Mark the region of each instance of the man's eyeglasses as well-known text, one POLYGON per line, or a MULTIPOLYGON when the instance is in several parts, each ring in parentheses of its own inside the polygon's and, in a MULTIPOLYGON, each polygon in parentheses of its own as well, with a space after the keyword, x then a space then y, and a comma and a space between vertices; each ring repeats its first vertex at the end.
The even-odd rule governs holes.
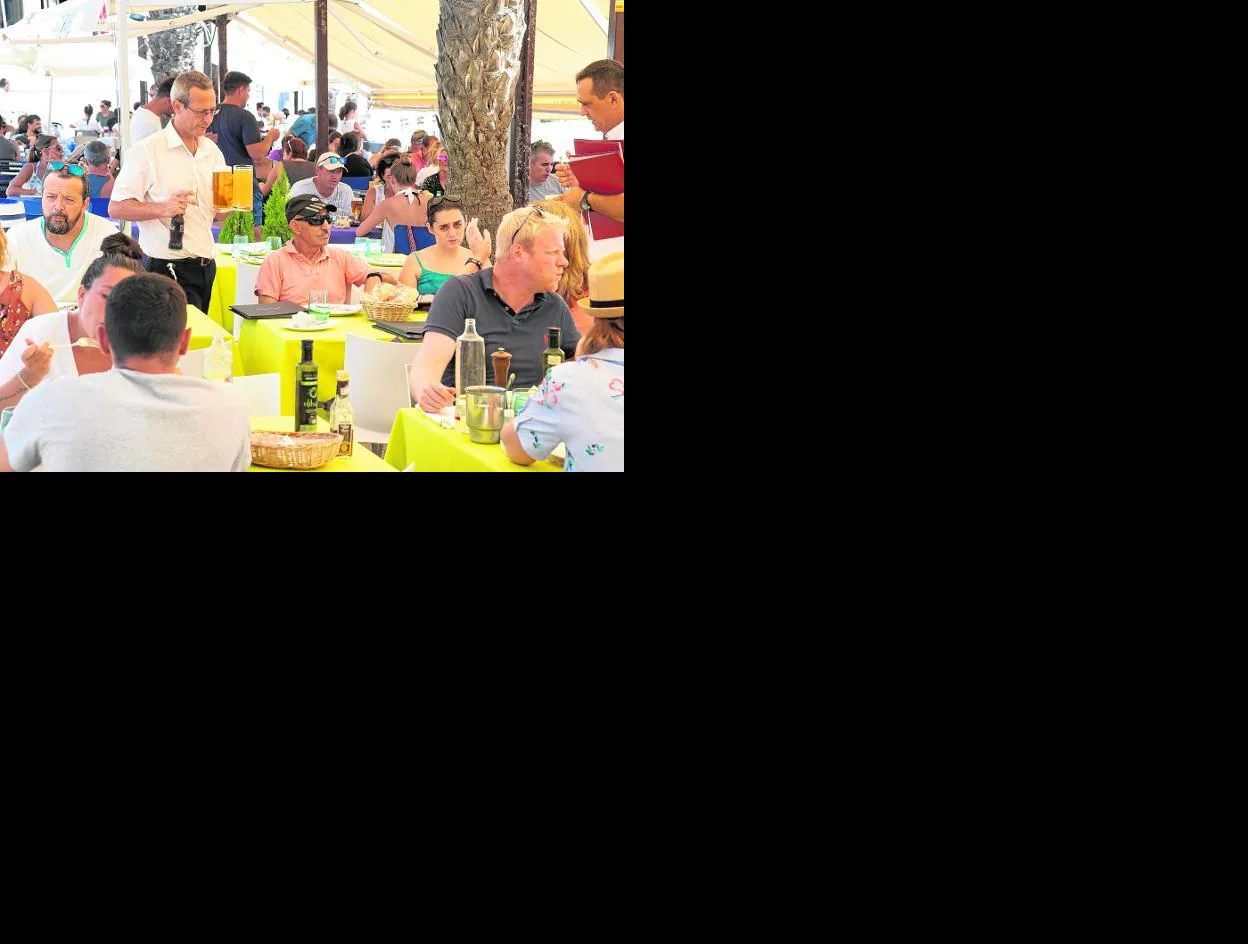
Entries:
POLYGON ((85 170, 80 164, 72 164, 62 161, 52 161, 47 164, 49 169, 55 172, 60 171, 65 171, 74 176, 80 177, 85 175, 85 170))
POLYGON ((217 107, 206 109, 192 109, 185 103, 180 103, 184 105, 185 110, 189 112, 196 117, 200 119, 214 117, 219 114, 221 108, 217 107))
POLYGON ((299 220, 313 226, 320 226, 327 222, 330 218, 328 215, 320 215, 318 216, 305 216, 297 217, 299 220))
POLYGON ((556 166, 556 162, 539 162, 537 166, 544 168, 553 169, 554 166, 556 166))

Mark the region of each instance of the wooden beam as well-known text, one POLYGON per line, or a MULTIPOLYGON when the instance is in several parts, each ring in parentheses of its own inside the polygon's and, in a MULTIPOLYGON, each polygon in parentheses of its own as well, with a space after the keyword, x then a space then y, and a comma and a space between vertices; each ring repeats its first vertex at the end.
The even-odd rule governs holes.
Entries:
POLYGON ((221 15, 216 18, 217 30, 218 56, 218 65, 222 83, 228 70, 227 59, 227 24, 229 21, 229 16, 221 15))
POLYGON ((328 151, 329 117, 328 113, 329 107, 328 70, 329 61, 328 38, 328 0, 315 0, 315 48, 316 52, 315 73, 317 121, 317 142, 318 154, 324 154, 328 151))
POLYGON ((514 98, 515 106, 511 128, 511 163, 509 176, 513 200, 513 208, 524 206, 527 200, 529 155, 532 125, 534 51, 537 28, 537 0, 526 0, 526 26, 514 98))
POLYGON ((622 66, 624 62, 624 20, 623 3, 624 2, 613 2, 609 16, 608 45, 608 57, 617 60, 622 66))

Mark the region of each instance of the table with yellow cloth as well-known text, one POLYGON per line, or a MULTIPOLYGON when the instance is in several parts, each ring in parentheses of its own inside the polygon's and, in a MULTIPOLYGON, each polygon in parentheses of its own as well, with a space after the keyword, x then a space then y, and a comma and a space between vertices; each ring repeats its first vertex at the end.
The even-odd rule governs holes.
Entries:
POLYGON ((234 316, 229 307, 236 304, 236 262, 232 254, 232 245, 228 251, 218 244, 215 251, 216 273, 207 313, 210 318, 226 329, 227 332, 232 332, 234 316))
POLYGON ((471 442, 466 428, 462 422, 452 429, 445 429, 425 416, 419 408, 399 409, 395 419, 385 457, 386 461, 396 469, 403 469, 413 463, 417 472, 541 472, 562 471, 549 461, 538 461, 529 466, 517 465, 508 458, 499 444, 482 445, 471 442))
MULTIPOLYGON (((230 338, 229 332, 217 324, 206 314, 195 307, 187 304, 187 324, 191 329, 191 336, 187 350, 196 350, 210 347, 214 337, 219 336, 230 338)), ((232 352, 233 376, 244 376, 244 368, 238 344, 231 339, 227 343, 232 352)))
MULTIPOLYGON (((354 446, 352 456, 334 458, 329 463, 314 470, 302 470, 318 472, 392 472, 396 470, 358 441, 354 446)), ((293 431, 294 416, 280 416, 278 417, 251 417, 251 430, 293 431)), ((273 469, 253 464, 249 467, 248 472, 277 472, 301 470, 273 469)), ((323 432, 330 431, 326 421, 318 417, 317 430, 323 432)))
POLYGON ((294 416, 294 370, 302 356, 300 341, 313 340, 313 357, 318 366, 319 400, 324 401, 336 396, 336 372, 344 367, 345 339, 348 334, 355 334, 375 340, 409 344, 413 360, 419 348, 419 343, 398 341, 394 336, 378 329, 362 314, 352 316, 331 318, 332 327, 324 330, 301 331, 291 330, 292 318, 243 319, 239 341, 247 375, 277 373, 281 375, 280 386, 281 414, 294 416))

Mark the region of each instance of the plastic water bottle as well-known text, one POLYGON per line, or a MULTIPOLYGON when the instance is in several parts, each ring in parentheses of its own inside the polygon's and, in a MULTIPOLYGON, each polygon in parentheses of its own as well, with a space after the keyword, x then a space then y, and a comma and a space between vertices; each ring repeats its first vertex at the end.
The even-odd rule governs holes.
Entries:
POLYGON ((223 337, 218 335, 205 355, 203 375, 205 379, 229 382, 232 376, 232 358, 229 350, 224 342, 223 337))

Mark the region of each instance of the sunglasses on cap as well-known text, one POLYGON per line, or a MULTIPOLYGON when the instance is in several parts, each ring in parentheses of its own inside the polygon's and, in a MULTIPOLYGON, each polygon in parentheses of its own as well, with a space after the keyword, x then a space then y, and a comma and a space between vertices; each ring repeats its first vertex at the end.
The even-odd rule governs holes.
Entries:
POLYGON ((341 167, 345 167, 345 162, 342 158, 335 155, 336 156, 328 157, 318 161, 318 166, 327 167, 332 167, 336 166, 341 167))
POLYGON ((80 177, 85 175, 85 170, 81 165, 67 163, 63 161, 52 161, 47 164, 49 169, 55 172, 60 171, 64 171, 74 176, 80 177))

